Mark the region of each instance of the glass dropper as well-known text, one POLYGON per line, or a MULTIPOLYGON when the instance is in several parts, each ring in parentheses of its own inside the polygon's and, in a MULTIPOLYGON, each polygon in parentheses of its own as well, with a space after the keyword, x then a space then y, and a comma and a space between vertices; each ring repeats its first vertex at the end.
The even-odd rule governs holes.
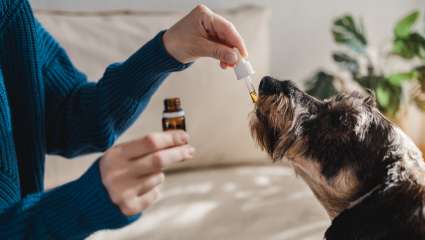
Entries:
POLYGON ((257 102, 258 98, 255 88, 252 82, 252 80, 250 76, 249 76, 245 78, 244 77, 244 81, 247 88, 249 92, 252 102, 255 103, 257 102))
POLYGON ((258 98, 255 88, 252 82, 251 75, 253 75, 255 72, 250 62, 243 58, 241 58, 238 64, 234 67, 235 74, 238 80, 243 80, 249 92, 251 99, 253 103, 256 103, 258 98))

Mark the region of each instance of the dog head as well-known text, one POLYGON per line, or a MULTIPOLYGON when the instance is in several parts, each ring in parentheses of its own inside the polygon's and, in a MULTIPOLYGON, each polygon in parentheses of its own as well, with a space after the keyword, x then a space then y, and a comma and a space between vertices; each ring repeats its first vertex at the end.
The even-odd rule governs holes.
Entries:
POLYGON ((259 89, 259 99, 251 119, 251 131, 261 148, 265 150, 274 161, 287 160, 294 168, 297 174, 304 178, 317 197, 325 207, 332 218, 342 210, 349 207, 351 203, 369 191, 384 180, 387 173, 387 167, 394 158, 391 154, 396 141, 399 137, 391 123, 376 108, 374 95, 364 97, 357 93, 339 95, 325 101, 321 101, 307 94, 299 89, 290 81, 280 81, 266 76, 261 82, 259 89))

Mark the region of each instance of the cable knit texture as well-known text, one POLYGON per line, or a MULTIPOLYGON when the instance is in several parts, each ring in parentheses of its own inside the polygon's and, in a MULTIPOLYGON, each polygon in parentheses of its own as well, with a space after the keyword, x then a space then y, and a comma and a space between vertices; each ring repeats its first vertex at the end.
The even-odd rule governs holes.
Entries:
POLYGON ((115 140, 139 115, 144 109, 153 93, 171 72, 182 70, 189 66, 180 63, 168 54, 162 43, 162 32, 122 63, 112 64, 106 70, 102 78, 96 83, 87 81, 86 76, 74 67, 63 48, 48 34, 34 17, 29 3, 25 0, 0 0, 0 239, 81 239, 100 229, 109 229, 122 227, 134 221, 138 216, 129 218, 121 214, 117 206, 112 203, 101 181, 97 162, 80 178, 72 182, 43 193, 43 183, 45 154, 56 154, 71 158, 82 154, 104 151, 113 144, 115 140))

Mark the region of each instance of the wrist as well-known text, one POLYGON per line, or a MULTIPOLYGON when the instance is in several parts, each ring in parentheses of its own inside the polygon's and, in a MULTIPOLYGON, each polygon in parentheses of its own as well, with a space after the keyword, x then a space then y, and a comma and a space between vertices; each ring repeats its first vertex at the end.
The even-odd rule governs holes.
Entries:
POLYGON ((178 43, 178 39, 175 37, 172 29, 168 29, 163 35, 162 39, 165 49, 168 53, 172 57, 179 62, 183 64, 186 64, 190 62, 189 58, 183 54, 182 48, 181 44, 178 43))
POLYGON ((73 198, 73 203, 77 205, 78 210, 83 213, 79 220, 81 221, 93 224, 92 228, 96 230, 107 229, 115 229, 123 227, 137 220, 141 215, 137 215, 130 217, 123 214, 115 203, 111 199, 108 192, 103 183, 101 176, 99 162, 101 160, 97 160, 79 179, 74 182, 75 191, 73 195, 69 194, 73 198))

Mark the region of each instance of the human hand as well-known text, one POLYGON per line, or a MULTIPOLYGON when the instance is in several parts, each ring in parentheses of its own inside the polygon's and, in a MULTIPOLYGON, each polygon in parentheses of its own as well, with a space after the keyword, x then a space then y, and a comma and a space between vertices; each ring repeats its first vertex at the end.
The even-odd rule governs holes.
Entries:
POLYGON ((188 63, 193 61, 200 57, 210 57, 218 59, 222 68, 229 66, 233 66, 239 61, 239 54, 234 48, 238 50, 243 57, 247 57, 248 53, 242 38, 232 23, 221 16, 213 12, 204 5, 199 5, 183 18, 168 30, 165 33, 163 37, 164 44, 168 52, 179 61, 183 63, 188 63))
POLYGON ((194 152, 194 148, 188 144, 188 135, 183 131, 166 131, 168 132, 150 134, 141 139, 126 143, 117 145, 108 150, 101 159, 99 165, 102 181, 111 199, 120 209, 124 215, 131 216, 139 213, 154 203, 159 196, 159 187, 164 180, 163 168, 177 162, 192 158, 194 152))

